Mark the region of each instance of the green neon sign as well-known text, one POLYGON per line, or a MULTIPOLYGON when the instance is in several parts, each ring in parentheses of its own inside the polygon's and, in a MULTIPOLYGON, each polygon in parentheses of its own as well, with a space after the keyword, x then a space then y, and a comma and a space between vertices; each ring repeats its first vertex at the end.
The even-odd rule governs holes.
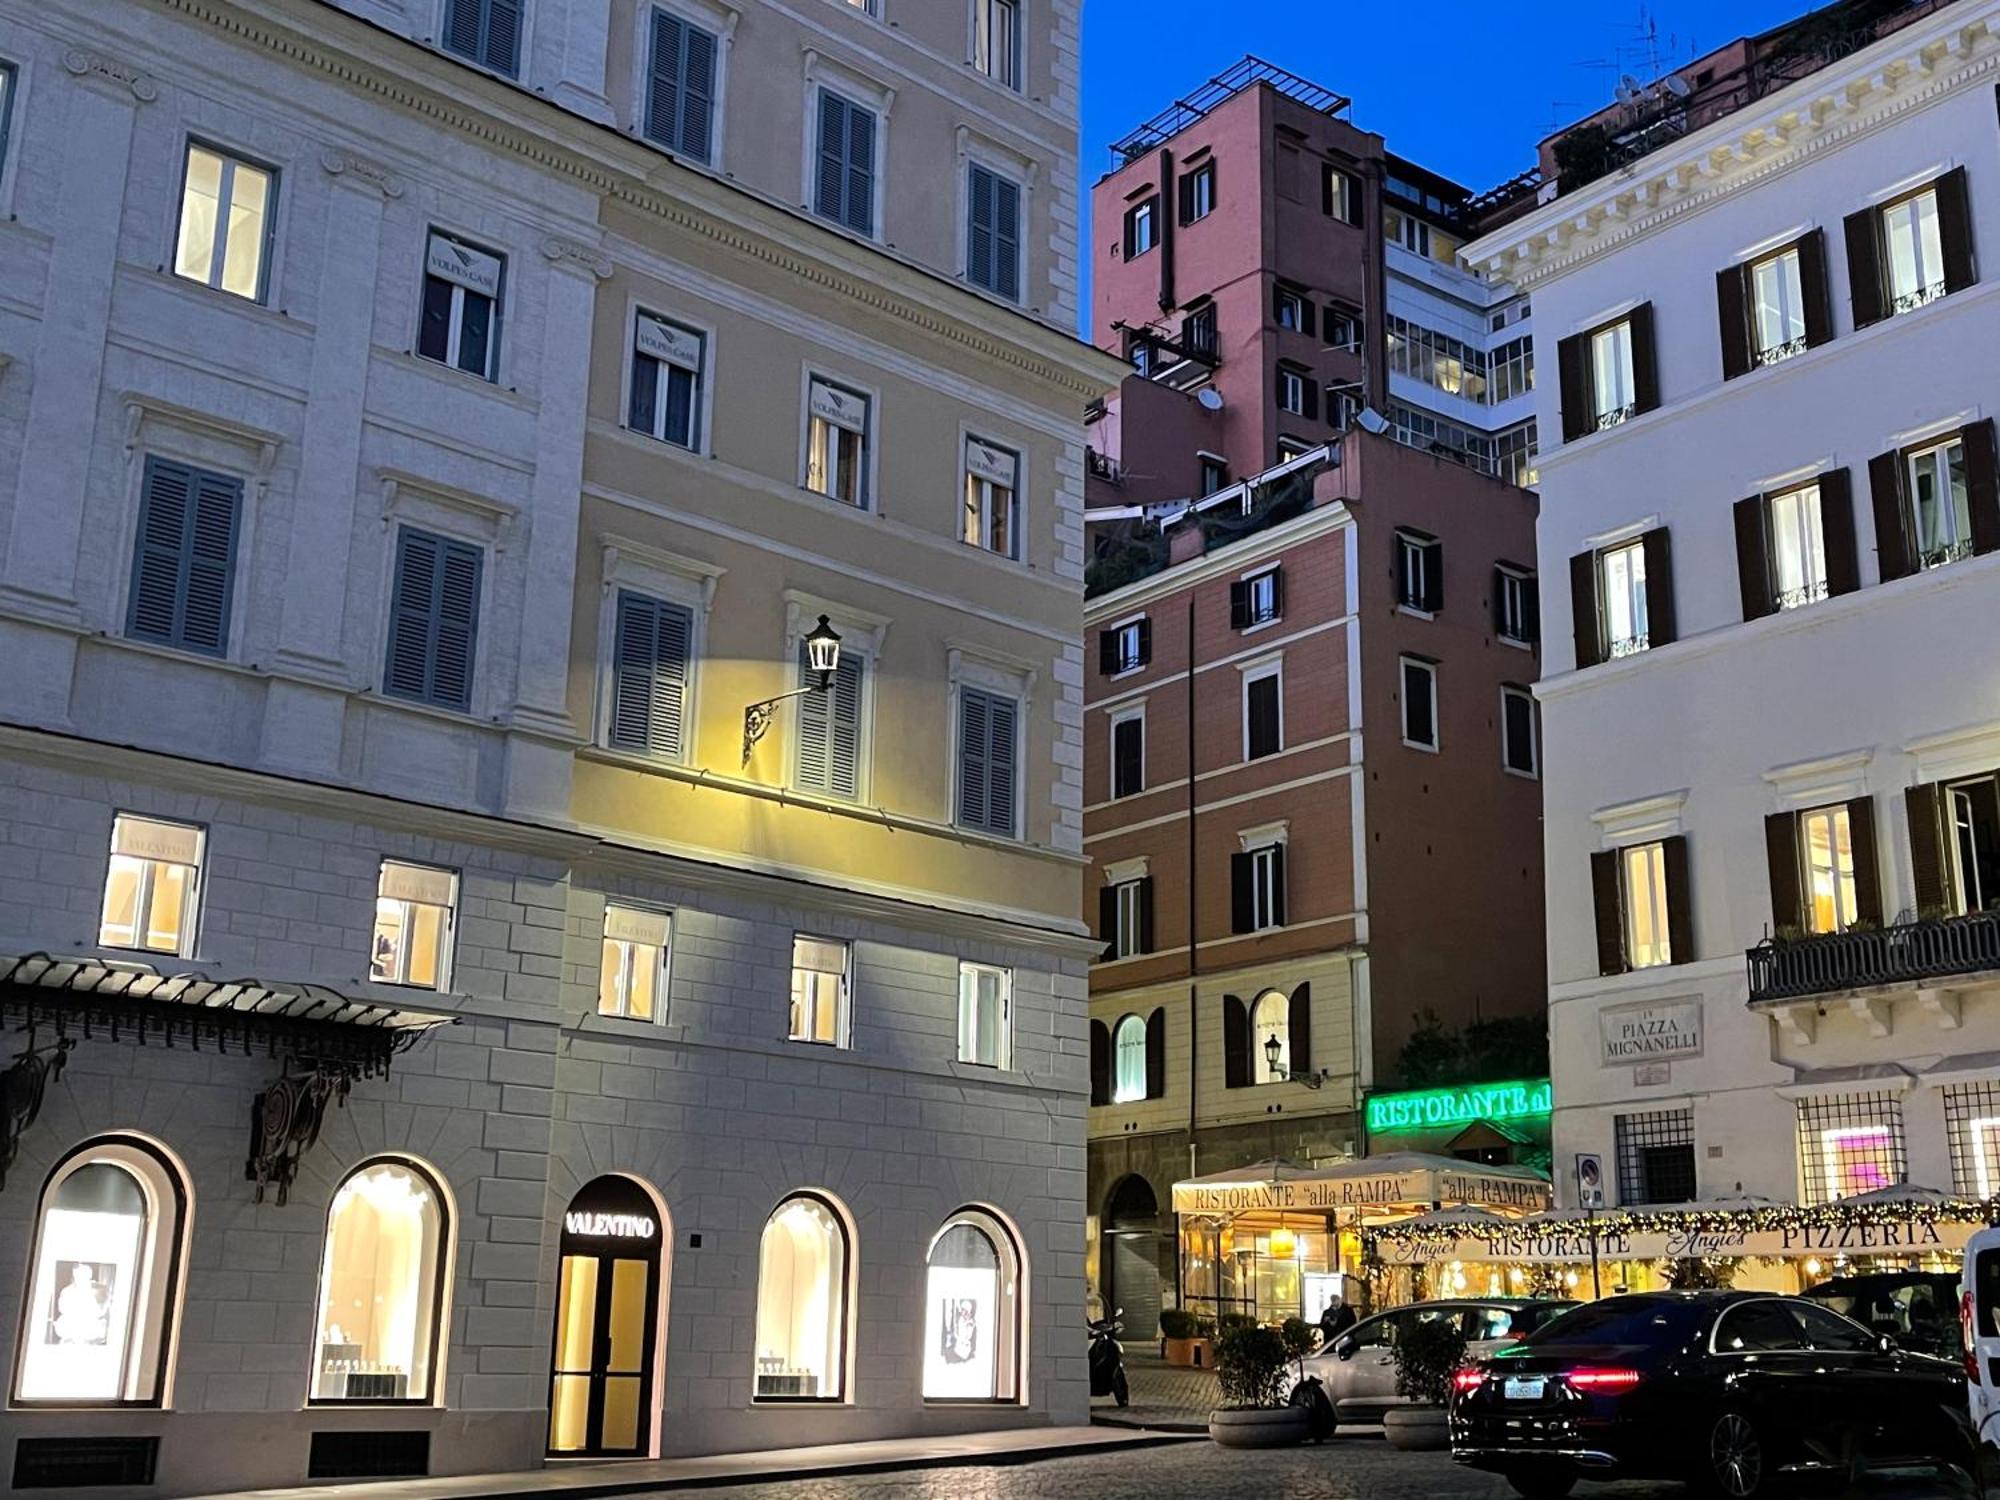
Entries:
POLYGON ((1366 1126, 1370 1133, 1467 1125, 1478 1122, 1503 1122, 1548 1117, 1552 1108, 1552 1087, 1549 1079, 1533 1079, 1453 1088, 1443 1088, 1374 1095, 1367 1100, 1366 1126))

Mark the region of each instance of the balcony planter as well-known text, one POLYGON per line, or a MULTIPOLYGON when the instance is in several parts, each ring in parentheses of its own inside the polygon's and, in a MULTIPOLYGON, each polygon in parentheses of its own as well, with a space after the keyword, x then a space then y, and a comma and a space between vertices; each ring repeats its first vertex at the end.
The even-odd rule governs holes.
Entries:
POLYGON ((1958 916, 1926 918, 1879 928, 1858 926, 1839 933, 1798 936, 1783 933, 1746 952, 1751 1002, 1795 999, 2000 970, 2000 912, 1984 911, 1958 916))

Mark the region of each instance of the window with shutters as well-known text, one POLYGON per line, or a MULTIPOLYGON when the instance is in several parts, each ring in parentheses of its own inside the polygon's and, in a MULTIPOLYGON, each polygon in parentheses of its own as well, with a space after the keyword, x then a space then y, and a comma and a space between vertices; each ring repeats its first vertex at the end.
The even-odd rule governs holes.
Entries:
POLYGON ((1279 328, 1294 331, 1304 331, 1306 302, 1301 294, 1289 288, 1280 286, 1276 290, 1274 296, 1274 319, 1279 328))
POLYGON ((1929 188, 1880 209, 1881 239, 1891 312, 1898 313, 1916 309, 1946 293, 1943 243, 1940 226, 1938 193, 1929 188))
POLYGON ((1124 622, 1105 631, 1101 636, 1101 668, 1106 675, 1116 675, 1137 670, 1150 662, 1150 633, 1148 620, 1141 618, 1124 622))
POLYGON ((967 167, 967 198, 968 202, 966 278, 969 282, 1012 303, 1021 300, 1021 189, 1017 182, 975 162, 967 167))
POLYGON ((1503 685, 1501 689, 1501 733, 1504 767, 1508 772, 1533 779, 1539 776, 1539 755, 1538 732, 1532 695, 1527 688, 1516 685, 1503 685))
POLYGON ((1357 310, 1338 304, 1329 304, 1324 310, 1322 329, 1324 341, 1333 351, 1358 352, 1361 341, 1361 318, 1357 310))
POLYGON ((607 742, 609 747, 677 762, 686 761, 690 726, 687 721, 694 619, 690 609, 623 588, 617 594, 613 624, 607 742))
POLYGON ((1774 364, 1805 351, 1807 344, 1806 307, 1799 247, 1794 245, 1771 257, 1753 263, 1749 270, 1748 287, 1752 301, 1753 358, 1758 365, 1774 364))
POLYGON ((1199 492, 1202 497, 1214 494, 1227 487, 1230 482, 1230 471, 1226 460, 1218 456, 1204 453, 1199 456, 1199 492))
POLYGON ((1279 434, 1276 443, 1277 462, 1282 463, 1305 456, 1316 451, 1324 445, 1288 434, 1279 434))
POLYGON ((799 934, 794 936, 788 1032, 788 1040, 845 1048, 850 1042, 850 947, 848 942, 799 934))
POLYGON ((600 1015, 650 1022, 664 1020, 672 921, 670 912, 609 901, 605 909, 597 1010, 600 1015))
POLYGON ((872 409, 870 396, 814 375, 808 385, 806 489, 860 509, 868 507, 872 409))
POLYGON ((1113 1031, 1114 1079, 1112 1102, 1117 1103, 1140 1101, 1147 1097, 1146 1078, 1146 1037, 1145 1022, 1138 1015, 1126 1015, 1119 1020, 1113 1031))
POLYGON ((1624 922, 1625 956, 1629 968, 1640 969, 1672 963, 1665 845, 1657 841, 1627 847, 1619 852, 1620 893, 1624 922))
POLYGON ((1249 875, 1248 926, 1243 930, 1251 932, 1262 931, 1282 925, 1285 919, 1285 845, 1270 843, 1245 852, 1249 875))
POLYGON ((1599 606, 1603 653, 1606 659, 1616 659, 1648 649, 1649 643, 1645 548, 1638 540, 1602 551, 1598 555, 1599 606))
POLYGON ((478 546, 403 526, 398 534, 391 594, 388 644, 383 690, 387 694, 464 712, 471 708, 483 554, 478 546))
POLYGON ((1215 208, 1216 172, 1214 162, 1204 162, 1181 176, 1179 187, 1180 222, 1185 226, 1208 216, 1215 208))
POLYGON ((1395 537, 1397 560, 1397 603, 1403 610, 1430 615, 1443 607, 1442 543, 1438 539, 1422 533, 1398 531, 1395 537))
POLYGON ((449 987, 459 875, 453 870, 386 859, 380 863, 369 977, 379 982, 441 991, 449 987))
POLYGON ((1288 1080, 1291 1068, 1290 1055, 1290 999, 1276 990, 1266 990, 1252 1005, 1249 1020, 1249 1062, 1254 1076, 1263 1082, 1283 1082, 1288 1080), (1269 1046, 1274 1040, 1276 1044, 1275 1063, 1269 1046))
POLYGON ((1139 794, 1145 789, 1145 716, 1143 704, 1113 712, 1109 725, 1111 773, 1110 795, 1114 800, 1139 794))
POLYGON ((1351 224, 1360 222, 1359 184, 1352 174, 1329 164, 1322 168, 1322 211, 1328 216, 1351 224))
POLYGON ((966 685, 959 688, 957 825, 1007 838, 1017 837, 1019 702, 966 685))
POLYGON ((1822 528, 1820 488, 1815 484, 1770 496, 1768 503, 1769 542, 1774 602, 1779 610, 1798 608, 1828 597, 1827 552, 1822 528))
POLYGON ((443 26, 440 41, 445 50, 510 78, 518 76, 525 0, 443 0, 443 26))
POLYGON ((714 159, 716 72, 719 45, 715 34, 661 8, 651 11, 651 30, 643 132, 648 139, 688 161, 709 165, 714 159))
MULTIPOLYGON (((808 692, 797 699, 796 786, 851 801, 860 795, 863 746, 863 720, 866 659, 855 649, 845 648, 828 690, 808 692)), ((817 681, 807 667, 806 649, 802 641, 797 649, 801 684, 817 681)))
POLYGON ((242 485, 240 480, 149 455, 144 468, 125 632, 131 638, 219 657, 227 653, 234 586, 235 551, 241 523, 242 485))
POLYGON ((1019 452, 968 434, 963 446, 964 492, 961 539, 968 544, 1010 559, 1018 555, 1021 527, 1018 513, 1021 458, 1019 452))
POLYGON ((1112 932, 1107 935, 1107 961, 1142 955, 1147 951, 1145 925, 1146 882, 1143 878, 1119 882, 1111 887, 1112 932))
POLYGON ((2000 909, 2000 778, 1984 776, 1946 785, 1943 808, 1947 819, 1947 841, 1958 914, 2000 909))
POLYGON ((1297 415, 1303 415, 1306 409, 1310 380, 1307 372, 1289 365, 1279 365, 1277 372, 1277 403, 1281 410, 1297 415))
POLYGON ((867 237, 875 236, 876 222, 878 114, 874 111, 822 86, 818 91, 814 210, 818 215, 867 237))
POLYGON ((1404 745, 1434 752, 1439 748, 1439 731, 1437 707, 1437 675, 1436 664, 1422 658, 1407 656, 1400 658, 1402 736, 1404 745))
POLYGON ((1244 721, 1244 759, 1251 760, 1277 753, 1282 747, 1282 704, 1281 665, 1275 661, 1243 671, 1244 721))
POLYGON ((974 65, 984 74, 1005 87, 1019 91, 1022 86, 1022 59, 1021 0, 972 0, 974 12, 974 65))
MULTIPOLYGON (((275 228, 278 172, 199 141, 187 143, 174 267, 178 276, 255 302, 265 301, 275 228)), ((4 148, 5 109, 11 90, 11 82, 0 84, 0 148, 4 148)))
POLYGON ((1158 228, 1159 201, 1156 194, 1134 204, 1126 211, 1124 223, 1124 250, 1127 261, 1150 251, 1158 241, 1158 228))
POLYGON ((417 353, 421 356, 490 381, 497 379, 501 301, 505 264, 504 257, 434 228, 428 235, 417 353))
POLYGON ((205 833, 199 826, 119 813, 114 819, 98 940, 100 946, 190 957, 193 951, 205 833))
POLYGON ((1910 451, 1904 456, 1908 520, 1919 566, 1928 570, 1972 555, 1974 548, 1965 448, 1962 438, 1955 436, 1948 441, 1910 451))
POLYGON ((1218 348, 1218 313, 1213 301, 1204 301, 1199 305, 1191 307, 1182 320, 1181 341, 1184 353, 1196 358, 1215 360, 1218 348))
POLYGON ((964 1063, 1003 1069, 1010 1067, 1011 991, 1012 971, 998 966, 961 962, 959 969, 959 1017, 958 1060, 964 1063))
POLYGON ((1587 345, 1591 386, 1591 411, 1595 427, 1601 430, 1620 424, 1637 413, 1637 393, 1634 364, 1632 329, 1629 321, 1622 321, 1591 334, 1587 345))
POLYGON ((1244 606, 1243 629, 1253 629, 1280 620, 1282 610, 1281 569, 1274 566, 1242 579, 1244 606))
POLYGON ((707 337, 703 332, 641 309, 635 313, 627 426, 632 430, 693 451, 700 449, 704 374, 707 337))
POLYGON ((1803 878, 1804 914, 1808 930, 1816 935, 1845 931, 1857 918, 1856 867, 1849 813, 1845 803, 1803 811, 1797 817, 1798 854, 1803 878))
POLYGON ((1495 571, 1494 584, 1496 591, 1496 631, 1499 639, 1513 645, 1530 647, 1538 638, 1539 628, 1536 580, 1532 573, 1499 565, 1495 571))

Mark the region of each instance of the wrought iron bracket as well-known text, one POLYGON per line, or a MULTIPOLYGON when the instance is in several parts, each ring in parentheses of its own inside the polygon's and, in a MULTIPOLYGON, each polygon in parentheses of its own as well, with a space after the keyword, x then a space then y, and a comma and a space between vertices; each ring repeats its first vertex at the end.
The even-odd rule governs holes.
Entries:
POLYGON ((329 1102, 343 1107, 356 1072, 352 1066, 291 1059, 280 1077, 252 1101, 253 1127, 250 1157, 246 1163, 246 1178, 255 1184, 255 1201, 263 1202, 267 1189, 274 1187, 277 1206, 285 1206, 302 1157, 318 1140, 329 1102))
POLYGON ((30 1027, 26 1047, 0 1075, 0 1189, 4 1189, 7 1173, 17 1157, 20 1139, 40 1114, 48 1081, 60 1077, 75 1040, 61 1034, 44 1043, 37 1043, 35 1030, 30 1027))
POLYGON ((827 679, 750 705, 745 709, 742 755, 742 764, 747 767, 756 744, 762 739, 772 723, 779 705, 791 699, 825 691, 831 679, 827 679))

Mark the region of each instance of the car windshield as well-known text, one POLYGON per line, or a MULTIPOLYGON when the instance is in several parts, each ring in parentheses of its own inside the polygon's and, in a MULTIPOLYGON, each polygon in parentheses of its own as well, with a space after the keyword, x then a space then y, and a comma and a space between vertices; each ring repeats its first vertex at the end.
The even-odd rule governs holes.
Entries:
POLYGON ((1650 1344, 1686 1336, 1698 1322, 1704 1310, 1700 1303, 1654 1298, 1614 1298, 1574 1307, 1533 1331, 1523 1342, 1525 1347, 1542 1349, 1567 1345, 1650 1344))

